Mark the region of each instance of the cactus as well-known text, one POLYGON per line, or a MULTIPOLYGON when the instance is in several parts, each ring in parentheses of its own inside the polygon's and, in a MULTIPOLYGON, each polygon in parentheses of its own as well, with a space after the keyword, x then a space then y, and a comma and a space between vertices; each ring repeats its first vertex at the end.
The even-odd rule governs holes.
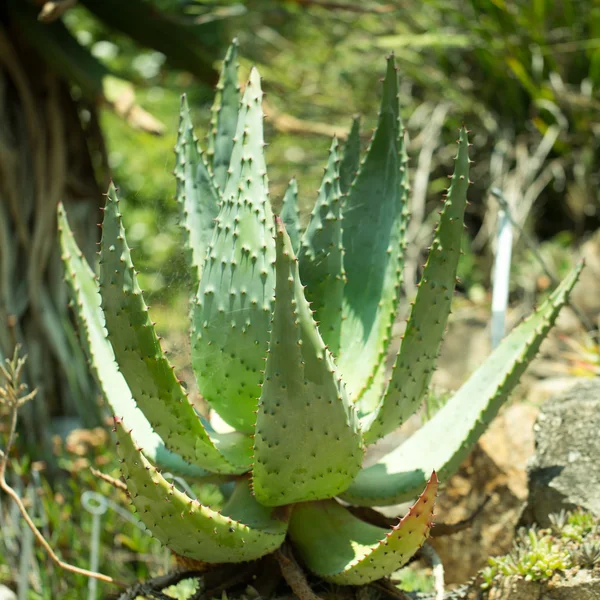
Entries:
POLYGON ((359 585, 384 577, 401 567, 425 541, 431 528, 438 477, 444 482, 475 444, 532 359, 577 280, 580 268, 575 269, 529 319, 520 324, 441 410, 410 439, 372 465, 362 466, 365 447, 398 428, 418 407, 429 384, 451 306, 462 235, 469 180, 468 136, 464 127, 460 130, 454 171, 401 347, 388 380, 385 369, 386 355, 398 306, 408 212, 408 169, 398 97, 398 78, 393 57, 389 57, 377 127, 364 159, 359 162, 360 138, 357 118, 343 150, 334 139, 310 222, 302 232, 297 209, 297 183, 292 179, 279 217, 273 217, 264 156, 262 94, 259 73, 253 69, 238 108, 236 45, 225 60, 209 134, 209 153, 199 151, 185 99, 182 103, 175 171, 182 229, 193 277, 192 304, 192 362, 201 392, 212 410, 234 429, 221 434, 197 414, 163 352, 136 277, 114 185, 108 190, 97 279, 76 246, 63 208, 59 213, 63 258, 84 348, 113 413, 122 471, 133 506, 152 534, 179 556, 206 563, 243 562, 271 553, 288 539, 305 566, 321 578, 338 584, 359 585), (161 467, 204 481, 235 482, 234 490, 220 513, 202 505, 163 479, 161 467), (338 501, 373 506, 416 500, 409 512, 389 531, 362 521, 338 501))

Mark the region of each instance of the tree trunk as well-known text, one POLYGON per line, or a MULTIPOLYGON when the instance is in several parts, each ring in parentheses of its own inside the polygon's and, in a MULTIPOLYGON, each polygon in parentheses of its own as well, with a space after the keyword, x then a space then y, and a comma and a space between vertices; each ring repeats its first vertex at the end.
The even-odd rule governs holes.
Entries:
POLYGON ((56 429, 55 418, 75 417, 73 423, 92 428, 101 422, 96 387, 90 373, 68 310, 68 294, 64 279, 57 236, 56 211, 59 201, 64 203, 80 245, 89 261, 93 264, 99 235, 100 207, 103 203, 96 176, 107 174, 104 148, 94 108, 74 99, 69 84, 58 77, 44 59, 27 46, 7 16, 0 12, 0 359, 11 356, 16 343, 22 345, 22 352, 28 355, 25 378, 29 386, 38 389, 37 398, 23 407, 20 417, 25 442, 36 444, 50 462, 51 435, 56 429))

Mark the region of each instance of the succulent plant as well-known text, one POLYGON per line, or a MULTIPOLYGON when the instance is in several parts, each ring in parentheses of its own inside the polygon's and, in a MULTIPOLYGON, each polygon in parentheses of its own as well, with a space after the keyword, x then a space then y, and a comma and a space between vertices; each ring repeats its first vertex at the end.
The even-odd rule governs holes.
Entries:
POLYGON ((203 397, 230 429, 218 431, 196 411, 163 352, 136 278, 114 186, 110 186, 105 207, 98 279, 81 256, 61 207, 59 217, 63 255, 83 344, 115 418, 122 470, 134 508, 154 536, 180 556, 208 563, 251 561, 275 550, 288 538, 305 567, 322 578, 340 584, 362 584, 386 576, 402 566, 427 538, 432 522, 438 478, 445 480, 467 454, 508 395, 551 326, 577 278, 576 269, 528 320, 519 325, 466 383, 414 436, 371 466, 363 466, 364 448, 397 429, 418 407, 429 384, 452 301, 463 231, 469 167, 467 130, 460 129, 455 167, 400 350, 389 378, 385 368, 392 327, 398 308, 408 215, 408 167, 398 97, 398 78, 393 56, 388 58, 379 121, 365 157, 359 164, 360 142, 357 120, 343 148, 334 138, 309 224, 302 230, 297 208, 298 185, 292 180, 279 217, 274 218, 269 196, 264 151, 261 81, 254 68, 240 100, 235 43, 225 58, 205 154, 199 150, 186 101, 182 101, 175 171, 182 223, 193 280, 191 348, 193 368, 203 397), (161 467, 206 481, 235 481, 234 490, 220 513, 202 505, 162 478, 161 467), (417 498, 409 512, 389 531, 362 521, 344 505, 383 506, 417 498))
POLYGON ((598 564, 600 564, 600 542, 596 541, 584 542, 578 551, 573 553, 574 562, 585 568, 592 569, 598 564))

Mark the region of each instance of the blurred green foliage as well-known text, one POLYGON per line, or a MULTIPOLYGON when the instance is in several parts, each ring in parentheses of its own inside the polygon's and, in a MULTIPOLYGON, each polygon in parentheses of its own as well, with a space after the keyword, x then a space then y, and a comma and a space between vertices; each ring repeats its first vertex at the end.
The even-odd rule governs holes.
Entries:
MULTIPOLYGON (((372 84, 372 72, 383 72, 382 54, 390 50, 396 53, 403 83, 401 92, 414 169, 427 138, 423 133, 436 107, 447 104, 448 112, 432 160, 433 175, 427 197, 427 213, 434 208, 449 171, 456 129, 464 119, 473 131, 475 164, 469 218, 476 234, 487 209, 487 190, 491 184, 490 161, 500 153, 508 170, 514 162, 517 142, 532 151, 551 126, 560 131, 548 157, 555 172, 534 206, 529 226, 544 236, 569 228, 579 234, 598 222, 598 91, 600 84, 600 8, 591 0, 541 0, 493 1, 428 0, 417 2, 325 3, 320 0, 195 2, 152 0, 161 10, 181 12, 201 25, 214 42, 220 37, 222 44, 238 35, 243 59, 242 81, 252 64, 257 64, 263 77, 269 107, 277 114, 266 121, 272 197, 276 208, 291 176, 298 177, 301 203, 306 212, 313 202, 330 140, 313 132, 315 122, 344 136, 353 113, 364 114, 364 132, 375 122, 378 90, 372 84), (282 114, 298 119, 291 131, 282 114)), ((147 290, 166 300, 186 286, 171 172, 180 93, 187 92, 193 108, 198 136, 202 142, 208 124, 211 92, 185 73, 171 70, 160 53, 137 48, 131 40, 106 29, 81 8, 68 11, 67 24, 83 44, 118 74, 137 83, 139 103, 166 125, 166 134, 159 139, 131 129, 110 113, 102 116, 113 176, 127 204, 128 226, 137 248, 136 257, 147 290)), ((462 273, 479 285, 481 277, 473 273, 473 257, 468 255, 462 273)))
MULTIPOLYGON (((118 479, 120 471, 107 431, 101 427, 91 430, 83 429, 73 430, 63 442, 57 437, 53 440, 55 454, 61 469, 61 477, 50 482, 46 478, 40 463, 33 463, 26 459, 12 461, 9 483, 18 489, 24 488, 22 492, 34 521, 54 550, 63 560, 81 568, 90 568, 93 516, 85 507, 83 493, 93 491, 111 501, 141 526, 137 526, 110 507, 101 517, 101 533, 99 543, 99 571, 120 581, 132 584, 146 579, 176 566, 171 553, 147 533, 143 525, 131 511, 127 495, 92 474, 90 466, 118 479)), ((41 546, 34 544, 34 560, 28 571, 30 585, 27 600, 83 599, 88 597, 88 578, 70 573, 66 573, 54 565, 41 546)), ((20 570, 20 558, 25 546, 25 525, 10 503, 1 503, 0 508, 0 581, 15 589, 20 570)), ((223 496, 215 485, 192 486, 193 491, 202 503, 218 509, 223 504, 223 496)), ((98 597, 105 598, 117 588, 98 582, 98 597)))

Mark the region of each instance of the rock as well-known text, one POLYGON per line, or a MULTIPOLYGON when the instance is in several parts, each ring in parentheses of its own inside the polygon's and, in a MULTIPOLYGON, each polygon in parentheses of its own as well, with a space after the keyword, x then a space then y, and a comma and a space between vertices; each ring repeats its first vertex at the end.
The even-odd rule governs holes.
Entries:
POLYGON ((580 570, 571 578, 566 578, 555 583, 552 590, 546 591, 546 597, 550 599, 563 600, 598 600, 600 597, 600 574, 598 571, 580 570))
POLYGON ((464 583, 486 565, 488 557, 505 554, 511 550, 515 526, 520 516, 527 493, 526 464, 534 449, 532 428, 537 412, 534 407, 523 404, 515 404, 506 408, 492 423, 458 473, 450 479, 438 496, 436 512, 437 518, 443 523, 454 523, 469 517, 488 495, 490 499, 483 511, 468 529, 448 536, 430 539, 432 544, 440 556, 445 570, 445 579, 448 584, 464 583))
POLYGON ((15 593, 10 589, 4 585, 0 585, 0 600, 17 600, 17 597, 15 593))
POLYGON ((527 497, 527 464, 534 450, 534 443, 533 426, 539 411, 538 407, 527 404, 518 403, 507 406, 491 424, 487 431, 481 438, 479 443, 482 448, 504 474, 506 484, 515 496, 523 500, 527 497))
POLYGON ((506 578, 495 588, 491 590, 488 596, 488 600, 598 600, 600 596, 600 573, 588 570, 579 570, 573 576, 569 574, 565 577, 557 576, 548 582, 529 582, 519 577, 506 578))
POLYGON ((600 517, 600 408, 600 377, 577 384, 565 393, 557 395, 543 405, 535 425, 535 454, 529 466, 529 498, 520 523, 526 525, 536 522, 545 528, 550 525, 548 515, 564 509, 569 510, 580 507, 600 517))

